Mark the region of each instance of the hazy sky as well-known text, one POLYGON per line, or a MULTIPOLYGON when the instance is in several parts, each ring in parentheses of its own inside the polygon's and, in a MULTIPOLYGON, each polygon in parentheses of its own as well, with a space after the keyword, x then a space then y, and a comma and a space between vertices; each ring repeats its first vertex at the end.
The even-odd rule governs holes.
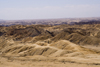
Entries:
POLYGON ((29 19, 45 19, 60 18, 72 18, 87 17, 100 17, 100 0, 0 0, 0 19, 9 20, 14 20, 29 19))

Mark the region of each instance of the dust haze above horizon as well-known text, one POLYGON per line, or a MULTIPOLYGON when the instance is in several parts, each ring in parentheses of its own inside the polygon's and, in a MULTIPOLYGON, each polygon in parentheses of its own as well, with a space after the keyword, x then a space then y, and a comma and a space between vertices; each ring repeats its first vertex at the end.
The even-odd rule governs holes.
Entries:
POLYGON ((80 18, 84 17, 82 18, 89 17, 100 17, 100 0, 0 0, 0 19, 9 20, 16 20, 31 19, 47 19, 62 18, 80 18))

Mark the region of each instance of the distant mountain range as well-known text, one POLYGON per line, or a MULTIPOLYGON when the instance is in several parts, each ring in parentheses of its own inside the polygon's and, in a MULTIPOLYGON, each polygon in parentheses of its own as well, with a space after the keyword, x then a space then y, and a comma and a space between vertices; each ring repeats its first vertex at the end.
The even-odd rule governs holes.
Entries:
POLYGON ((97 18, 69 18, 55 19, 46 19, 32 20, 4 20, 0 19, 0 24, 1 26, 5 26, 18 25, 32 25, 33 24, 38 25, 36 24, 45 25, 55 25, 68 24, 99 24, 100 22, 100 18, 99 17, 97 18))

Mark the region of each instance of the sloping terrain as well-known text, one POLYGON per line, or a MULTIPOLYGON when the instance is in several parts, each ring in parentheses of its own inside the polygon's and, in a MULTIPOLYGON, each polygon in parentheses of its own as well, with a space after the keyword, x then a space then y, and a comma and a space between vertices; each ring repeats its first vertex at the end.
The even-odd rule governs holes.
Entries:
MULTIPOLYGON (((67 62, 81 64, 98 65, 100 65, 100 51, 98 50, 92 49, 87 47, 87 46, 98 47, 100 46, 100 29, 99 24, 95 24, 93 25, 59 25, 55 26, 47 25, 17 25, 6 27, 0 27, 0 56, 1 58, 5 58, 9 60, 28 61, 44 61, 53 62, 51 61, 57 62, 61 62, 65 63, 67 62)), ((2 62, 1 60, 0 63, 2 62)))
MULTIPOLYGON (((28 43, 24 44, 12 45, 8 47, 4 47, 2 50, 2 54, 6 55, 15 56, 32 56, 36 55, 51 56, 55 56, 53 57, 58 56, 64 56, 68 54, 69 52, 74 53, 75 52, 79 52, 79 54, 85 54, 89 53, 87 54, 92 53, 94 54, 97 53, 88 49, 86 49, 77 45, 65 40, 60 40, 60 41, 53 43, 45 45, 38 45, 38 43, 34 44, 28 43)), ((39 43, 41 43, 40 41, 39 43)))

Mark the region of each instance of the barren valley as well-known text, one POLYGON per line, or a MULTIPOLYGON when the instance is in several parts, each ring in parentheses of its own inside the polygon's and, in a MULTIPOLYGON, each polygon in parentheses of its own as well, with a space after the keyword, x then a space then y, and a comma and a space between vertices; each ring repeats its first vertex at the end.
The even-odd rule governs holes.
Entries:
POLYGON ((19 67, 17 66, 24 67, 100 67, 100 24, 98 24, 99 22, 95 24, 83 24, 83 21, 81 24, 67 25, 68 24, 54 25, 18 25, 4 26, 0 26, 0 67, 19 67))

